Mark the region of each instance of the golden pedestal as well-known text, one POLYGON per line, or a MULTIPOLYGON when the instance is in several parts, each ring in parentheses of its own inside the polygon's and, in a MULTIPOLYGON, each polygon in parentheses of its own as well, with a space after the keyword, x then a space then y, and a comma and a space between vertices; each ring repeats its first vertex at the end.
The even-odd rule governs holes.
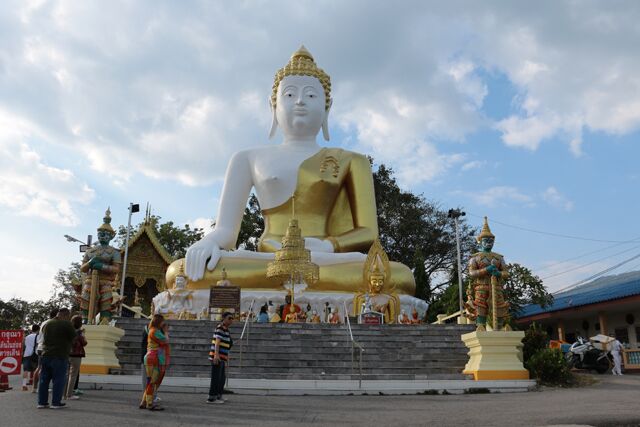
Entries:
POLYGON ((522 365, 522 341, 525 332, 519 331, 486 331, 480 332, 476 331, 462 335, 461 339, 469 350, 470 361, 466 364, 463 374, 473 374, 475 380, 514 380, 529 379, 529 373, 522 365))
POLYGON ((119 368, 120 364, 116 356, 116 344, 126 332, 122 329, 107 325, 85 325, 84 327, 87 344, 85 348, 86 357, 82 361, 80 372, 83 374, 108 374, 110 368, 119 368))

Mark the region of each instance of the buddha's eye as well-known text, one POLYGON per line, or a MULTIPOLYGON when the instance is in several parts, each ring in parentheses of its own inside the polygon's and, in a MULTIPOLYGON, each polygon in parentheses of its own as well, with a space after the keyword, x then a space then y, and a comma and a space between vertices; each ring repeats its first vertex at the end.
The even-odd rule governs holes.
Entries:
POLYGON ((312 94, 307 95, 311 98, 314 98, 316 96, 312 94))

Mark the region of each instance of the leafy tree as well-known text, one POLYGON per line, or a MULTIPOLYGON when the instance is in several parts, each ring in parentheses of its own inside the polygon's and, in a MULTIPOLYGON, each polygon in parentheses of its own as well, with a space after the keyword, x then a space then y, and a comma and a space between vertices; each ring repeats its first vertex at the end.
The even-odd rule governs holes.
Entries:
MULTIPOLYGON (((188 223, 181 227, 177 226, 171 221, 161 223, 161 216, 151 215, 150 221, 154 228, 159 241, 171 256, 175 259, 184 257, 188 248, 204 236, 204 231, 200 228, 192 228, 188 223)), ((126 238, 127 226, 119 226, 114 244, 120 247, 124 247, 126 238)), ((144 221, 139 224, 131 227, 130 235, 132 236, 144 225, 144 221)))
POLYGON ((52 303, 40 301, 30 302, 20 299, 14 298, 7 301, 0 300, 0 329, 29 329, 32 324, 40 324, 45 320, 49 318, 49 313, 54 306, 52 303))
MULTIPOLYGON (((381 163, 373 174, 377 208, 380 239, 391 260, 401 262, 410 267, 414 272, 417 288, 416 297, 430 301, 452 283, 453 273, 457 268, 457 254, 454 223, 448 216, 447 212, 436 203, 428 200, 423 197, 401 189, 393 176, 393 170, 381 163)), ((474 247, 474 238, 475 230, 467 224, 464 218, 459 219, 462 259, 466 260, 474 247)))
POLYGON ((258 241, 264 230, 264 219, 261 213, 259 202, 256 196, 252 193, 245 209, 241 224, 240 230, 236 244, 236 247, 252 251, 257 251, 258 247, 258 241))
POLYGON ((54 277, 53 294, 49 301, 50 304, 60 307, 68 307, 73 313, 80 309, 77 297, 77 292, 81 289, 82 283, 82 279, 79 262, 73 262, 67 270, 60 269, 54 277))
POLYGON ((553 302, 553 296, 547 292, 546 288, 540 278, 532 273, 531 270, 517 263, 508 264, 509 277, 505 281, 503 285, 505 300, 509 303, 511 316, 516 319, 525 305, 532 304, 538 304, 545 308, 553 302))

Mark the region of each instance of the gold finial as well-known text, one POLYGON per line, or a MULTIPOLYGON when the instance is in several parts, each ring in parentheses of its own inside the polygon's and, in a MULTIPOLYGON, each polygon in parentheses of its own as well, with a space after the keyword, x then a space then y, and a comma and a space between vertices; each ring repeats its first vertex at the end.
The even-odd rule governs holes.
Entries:
POLYGON ((96 230, 101 231, 107 231, 113 234, 115 234, 115 232, 111 225, 110 226, 111 220, 111 214, 110 207, 108 207, 103 218, 103 224, 96 230))
POLYGON ((272 89, 271 104, 275 110, 277 98, 277 92, 280 82, 285 76, 296 75, 309 76, 316 77, 320 82, 323 87, 325 94, 325 109, 328 110, 331 104, 331 85, 330 76, 323 70, 318 68, 311 53, 302 45, 291 57, 288 63, 282 68, 276 72, 272 89))
POLYGON ((184 259, 180 261, 178 272, 176 276, 176 277, 180 276, 185 277, 184 264, 184 259))
POLYGON ((295 218, 295 193, 292 197, 292 218, 295 218))
POLYGON ((224 268, 223 266, 221 276, 222 280, 227 280, 227 274, 225 266, 224 268))
POLYGON ((487 237, 489 237, 495 239, 495 237, 492 233, 488 224, 488 219, 486 215, 484 218, 484 223, 481 232, 476 238, 477 242, 480 242, 482 238, 487 237))

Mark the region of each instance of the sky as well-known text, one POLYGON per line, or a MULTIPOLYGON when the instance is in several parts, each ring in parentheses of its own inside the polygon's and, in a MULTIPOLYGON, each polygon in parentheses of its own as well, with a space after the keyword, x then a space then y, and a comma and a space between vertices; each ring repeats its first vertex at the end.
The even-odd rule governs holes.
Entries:
MULTIPOLYGON (((65 241, 65 233, 83 239, 95 232, 107 207, 111 208, 114 225, 126 224, 128 203, 151 204, 153 213, 178 224, 207 225, 215 218, 225 169, 230 156, 241 148, 280 143, 267 137, 271 117, 268 104, 274 74, 303 43, 331 77, 333 104, 329 119, 332 145, 364 153, 393 168, 402 187, 437 202, 442 208, 463 207, 471 224, 478 227, 486 214, 497 237, 495 250, 533 270, 552 291, 564 288, 640 253, 639 202, 640 159, 640 3, 634 1, 444 2, 412 1, 124 1, 7 1, 0 7, 0 298, 47 299, 55 272, 82 258, 77 245, 65 241)), ((638 258, 611 272, 640 269, 638 258)), ((143 212, 134 215, 133 223, 143 220, 143 212)))

